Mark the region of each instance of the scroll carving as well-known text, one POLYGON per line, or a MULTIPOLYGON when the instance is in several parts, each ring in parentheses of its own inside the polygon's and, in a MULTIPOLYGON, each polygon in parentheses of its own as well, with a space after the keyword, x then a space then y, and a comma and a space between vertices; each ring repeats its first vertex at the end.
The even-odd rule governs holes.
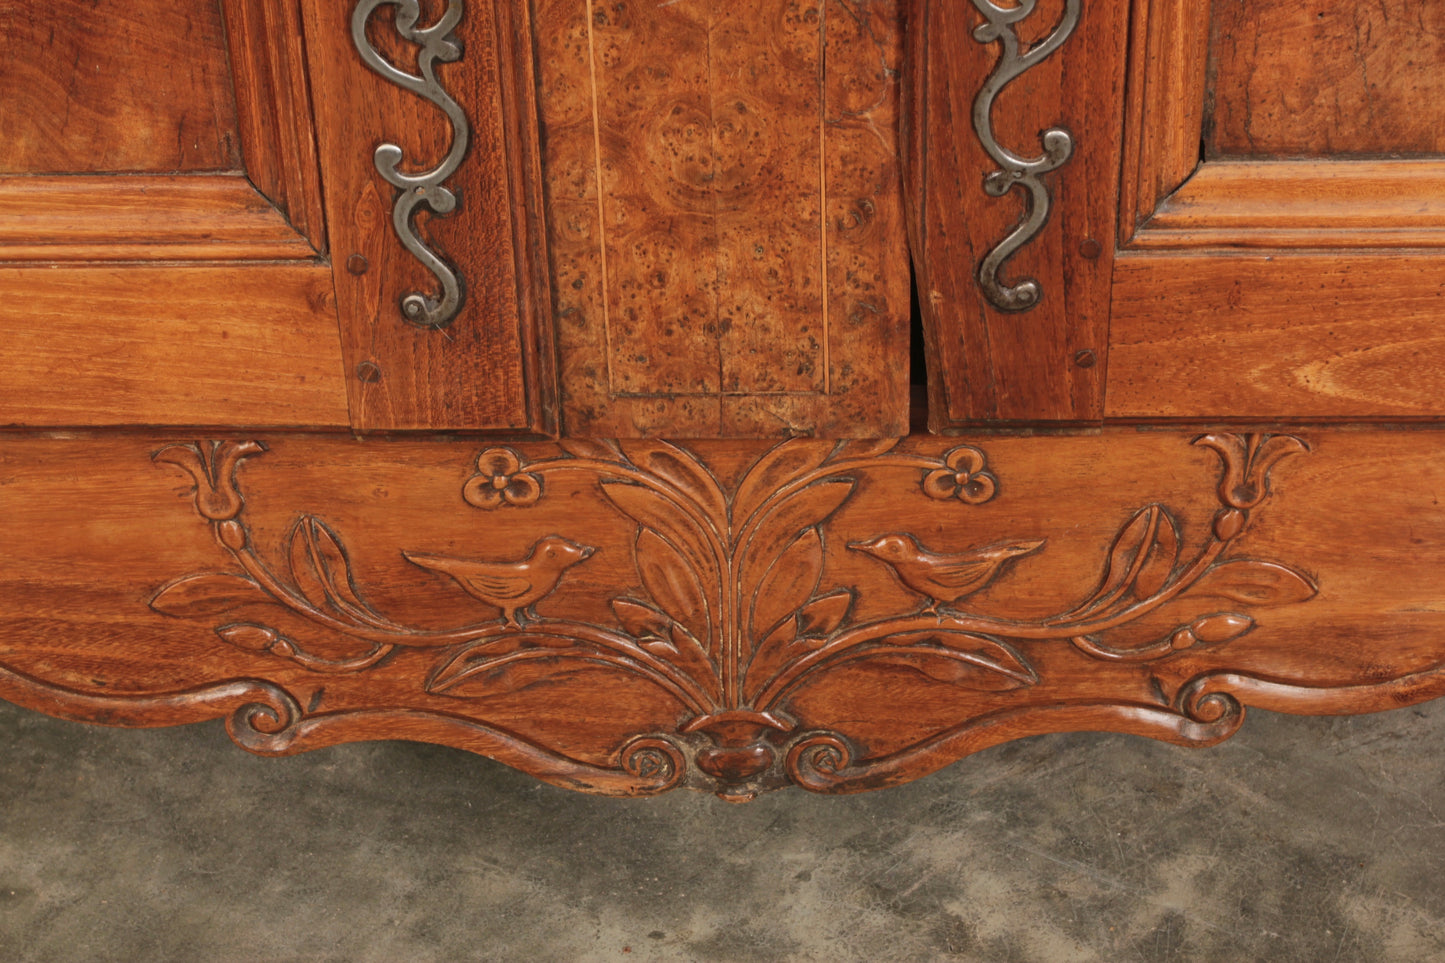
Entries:
MULTIPOLYGON (((1269 473, 1280 460, 1308 449, 1293 437, 1209 434, 1196 441, 1222 461, 1215 516, 1203 541, 1187 552, 1176 515, 1160 504, 1145 505, 1124 522, 1105 553, 1095 589, 1081 601, 1046 617, 1019 619, 973 611, 968 601, 1049 549, 1038 532, 946 553, 910 532, 877 532, 845 547, 890 574, 917 602, 886 615, 856 616, 866 590, 828 576, 828 533, 866 475, 912 473, 918 494, 968 512, 997 499, 1001 486, 982 449, 964 445, 937 456, 897 450, 897 442, 784 441, 727 482, 690 449, 661 441, 562 440, 557 455, 532 459, 509 447, 482 451, 461 493, 488 524, 516 525, 556 487, 591 488, 626 527, 639 585, 594 573, 616 587, 587 622, 556 614, 550 599, 593 558, 591 545, 543 530, 526 553, 453 555, 402 544, 397 553, 497 614, 441 629, 397 621, 369 603, 341 535, 313 515, 300 515, 284 538, 280 559, 265 558, 251 535, 237 478, 240 465, 265 451, 258 443, 215 442, 166 447, 154 456, 194 478, 196 506, 237 569, 190 574, 159 588, 150 605, 165 616, 209 619, 219 640, 321 675, 373 672, 400 651, 429 654, 430 668, 415 678, 419 698, 474 705, 579 665, 626 674, 678 707, 676 729, 640 733, 617 750, 611 775, 568 780, 586 789, 621 782, 640 792, 687 785, 739 799, 792 782, 817 790, 841 791, 888 783, 954 747, 946 733, 886 759, 866 758, 845 734, 799 716, 796 697, 846 667, 906 667, 931 683, 1009 700, 1049 682, 1038 661, 1041 647, 1067 647, 1088 663, 1145 664, 1234 643, 1254 629, 1257 608, 1309 601, 1318 591, 1311 577, 1281 562, 1231 552, 1269 493, 1269 473), (269 607, 324 630, 329 645, 319 653, 255 614, 269 607), (216 614, 245 608, 245 621, 218 620, 216 614)), ((1241 717, 1212 691, 1180 691, 1175 705, 1094 707, 1100 718, 1121 714, 1178 742, 1223 739, 1241 717)), ((964 725, 954 740, 982 739, 1000 723, 997 714, 964 725)), ((1019 703, 1019 719, 1050 718, 1050 707, 1019 703)), ((528 744, 525 758, 555 760, 553 750, 528 744)))
POLYGON ((400 170, 405 155, 399 145, 384 142, 375 149, 374 164, 384 179, 399 191, 393 207, 393 228, 402 245, 431 271, 442 289, 440 298, 417 292, 405 294, 399 303, 404 319, 423 328, 445 328, 455 320, 463 302, 464 288, 455 268, 432 251, 418 236, 414 216, 422 205, 437 214, 448 214, 456 208, 457 196, 443 184, 459 169, 467 151, 470 135, 469 120, 460 105, 447 93, 436 77, 436 63, 459 61, 463 52, 454 32, 464 14, 463 0, 448 0, 447 9, 435 25, 423 28, 417 25, 421 15, 419 0, 359 0, 352 15, 352 38, 365 65, 389 81, 432 102, 444 112, 452 127, 452 143, 446 156, 436 167, 413 175, 400 170), (395 29, 404 39, 421 47, 418 57, 419 76, 402 71, 385 59, 367 37, 367 25, 373 12, 385 5, 396 6, 395 29))
POLYGON ((1049 35, 1024 51, 1014 26, 1031 16, 1038 0, 1016 0, 1016 5, 1002 6, 990 0, 972 0, 986 22, 973 31, 975 39, 982 44, 1000 43, 1001 49, 998 63, 978 94, 973 108, 973 125, 983 148, 1000 168, 986 177, 983 190, 992 197, 1002 197, 1017 187, 1025 192, 1026 212, 1016 228, 985 257, 978 270, 978 281, 988 301, 1000 310, 1012 312, 1028 311, 1040 303, 1043 293, 1038 282, 1030 277, 1009 285, 1000 277, 1007 262, 1039 234, 1049 219, 1053 196, 1043 176, 1067 164, 1074 152, 1073 136, 1057 126, 1042 132, 1043 155, 1029 159, 998 143, 993 127, 994 100, 1008 84, 1052 55, 1072 36, 1080 21, 1082 0, 1066 0, 1061 21, 1049 35))

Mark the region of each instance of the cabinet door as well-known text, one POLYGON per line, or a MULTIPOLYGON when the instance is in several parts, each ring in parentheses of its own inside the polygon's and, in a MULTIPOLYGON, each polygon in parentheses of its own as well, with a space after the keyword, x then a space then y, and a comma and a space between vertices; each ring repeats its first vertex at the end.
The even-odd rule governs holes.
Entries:
POLYGON ((177 5, 148 0, 63 0, 38 6, 0 0, 0 117, 0 338, 0 425, 208 425, 550 431, 555 420, 539 305, 541 260, 529 31, 525 15, 504 1, 443 2, 214 0, 177 5), (459 308, 442 324, 423 324, 405 314, 408 296, 433 297, 437 275, 405 245, 410 238, 423 251, 473 262, 459 308), (385 142, 397 143, 402 177, 416 179, 451 153, 466 162, 445 187, 464 200, 450 216, 408 181, 388 183, 372 155, 385 142), (455 89, 466 114, 457 127, 407 84, 420 71, 440 90, 455 89), (367 51, 398 65, 389 79, 363 56, 367 51))
POLYGON ((160 424, 345 426, 348 422, 298 20, 285 0, 173 4, 149 0, 64 0, 43 4, 0 0, 0 340, 0 423, 38 426, 160 424))
POLYGON ((1445 8, 1397 0, 1325 0, 1304 6, 1194 0, 1045 0, 1004 7, 987 0, 930 2, 916 19, 910 192, 929 327, 940 363, 933 379, 936 426, 995 421, 1425 418, 1438 416, 1445 382, 1438 366, 1419 363, 1438 348, 1445 300, 1442 139, 1435 118, 1445 52, 1445 8), (995 276, 1005 289, 1035 278, 1038 303, 1002 303, 988 293, 989 254, 1008 252, 995 276), (1022 244, 1001 241, 1018 224, 1022 244), (1005 149, 990 153, 987 134, 1005 149))

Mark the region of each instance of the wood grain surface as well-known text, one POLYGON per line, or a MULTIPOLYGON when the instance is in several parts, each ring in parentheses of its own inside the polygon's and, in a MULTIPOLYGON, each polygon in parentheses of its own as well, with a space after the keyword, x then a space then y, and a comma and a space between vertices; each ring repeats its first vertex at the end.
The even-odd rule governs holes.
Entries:
MULTIPOLYGON (((450 149, 453 133, 444 114, 429 102, 382 79, 365 65, 351 43, 351 4, 309 0, 303 4, 322 167, 326 183, 326 217, 333 260, 353 425, 359 430, 466 429, 551 430, 550 340, 537 326, 546 319, 545 265, 540 260, 540 187, 536 178, 530 33, 525 6, 503 0, 470 2, 457 33, 465 52, 459 62, 439 64, 438 77, 470 117, 470 153, 448 185, 461 200, 450 216, 417 215, 419 236, 462 274, 466 293, 460 316, 444 331, 421 328, 406 322, 398 303, 408 292, 434 293, 437 280, 401 244, 391 224, 395 191, 379 174, 371 158, 382 142, 401 146, 404 170, 415 173, 438 165, 450 149)), ((370 20, 369 37, 404 70, 416 71, 417 49, 396 34, 393 5, 385 5, 370 20)), ((428 4, 420 26, 435 24, 446 5, 428 4)))
POLYGON ((314 118, 306 66, 305 37, 299 5, 293 0, 224 0, 223 6, 239 132, 247 177, 315 249, 325 251, 326 241, 314 118))
POLYGON ((223 21, 218 0, 179 4, 152 0, 0 0, 0 103, 4 104, 5 129, 0 139, 0 173, 235 171, 241 164, 223 21))
POLYGON ((901 434, 907 426, 907 271, 896 159, 897 71, 901 46, 897 3, 694 0, 653 6, 603 5, 581 0, 538 0, 536 10, 550 234, 566 425, 571 433, 647 435, 664 431, 689 435, 901 434))
POLYGON ((1445 245, 1445 162, 1430 160, 1353 160, 1349 161, 1213 161, 1201 164, 1190 179, 1165 199, 1129 243, 1131 249, 1265 248, 1288 249, 1430 248, 1445 245))
POLYGON ((1246 0, 1220 0, 1212 5, 1212 35, 1208 90, 1210 110, 1205 123, 1205 150, 1208 157, 1311 157, 1436 155, 1445 149, 1445 135, 1431 106, 1445 98, 1445 6, 1416 0, 1321 0, 1309 3, 1260 4, 1246 0))
POLYGON ((53 262, 179 260, 310 260, 317 253, 269 200, 260 194, 244 174, 0 176, 0 262, 43 261, 53 262))
MULTIPOLYGON (((1003 267, 1006 282, 1035 277, 1045 293, 1038 306, 1017 314, 1001 312, 986 301, 977 279, 980 263, 1023 219, 1025 201, 1020 190, 995 198, 984 192, 984 178, 999 168, 983 149, 971 120, 975 99, 999 60, 999 44, 979 44, 972 32, 984 21, 970 3, 930 0, 910 22, 909 199, 916 269, 929 353, 930 425, 938 430, 970 423, 1099 421, 1103 412, 1110 282, 1117 216, 1127 10, 1124 4, 1085 4, 1080 26, 1064 46, 1006 86, 995 103, 993 122, 997 142, 1026 159, 1042 156, 1041 132, 1056 127, 1072 132, 1076 153, 1063 167, 1044 176, 1053 197, 1051 217, 1041 233, 1003 267)), ((1062 19, 1063 0, 1044 0, 1016 27, 1025 48, 1048 36, 1062 19)))
POLYGON ((508 445, 281 436, 197 442, 155 435, 44 436, 9 433, 0 447, 0 694, 54 714, 109 724, 168 725, 228 714, 233 737, 257 753, 288 753, 354 739, 403 738, 445 742, 488 754, 563 786, 624 795, 688 786, 740 799, 793 782, 818 791, 856 791, 913 779, 971 751, 1024 734, 1106 728, 1200 746, 1234 733, 1247 706, 1311 713, 1378 711, 1445 693, 1440 568, 1445 522, 1434 495, 1445 483, 1445 437, 1435 431, 1311 430, 1297 435, 1112 431, 1068 438, 907 439, 903 443, 578 441, 508 445))
POLYGON ((157 264, 82 264, 0 265, 0 302, 13 307, 0 313, 0 424, 42 426, 149 425, 285 425, 346 426, 347 416, 330 272, 323 264, 266 262, 207 264, 164 262, 157 264))
POLYGON ((1428 361, 1445 346, 1440 319, 1445 302, 1445 261, 1439 254, 1416 252, 1237 253, 1122 254, 1116 263, 1108 411, 1109 418, 1333 419, 1346 418, 1439 418, 1445 383, 1441 367, 1428 361))

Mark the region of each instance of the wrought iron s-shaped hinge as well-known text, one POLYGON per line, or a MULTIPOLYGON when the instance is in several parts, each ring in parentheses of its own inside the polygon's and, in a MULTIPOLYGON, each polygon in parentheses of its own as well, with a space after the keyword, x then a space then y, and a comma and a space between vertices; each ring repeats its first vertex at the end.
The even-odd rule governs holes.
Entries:
POLYGON ((404 319, 421 327, 437 329, 450 325, 459 313, 464 295, 463 282, 454 268, 433 251, 419 238, 414 220, 418 208, 423 205, 436 214, 448 214, 457 207, 457 196, 442 184, 460 167, 469 146, 470 130, 466 113, 441 85, 435 75, 436 63, 459 61, 463 50, 454 33, 464 14, 464 0, 448 0, 447 12, 431 27, 417 28, 421 13, 419 0, 359 0, 351 18, 352 39, 365 64, 384 78, 436 104, 449 119, 453 133, 450 151, 437 167, 412 175, 400 170, 404 155, 401 146, 382 142, 374 152, 375 166, 385 180, 399 190, 393 209, 393 227, 402 245, 434 274, 441 286, 440 299, 416 291, 402 296, 400 306, 404 319), (403 38, 422 47, 417 58, 419 77, 396 68, 380 54, 367 36, 367 24, 374 10, 384 5, 396 6, 395 28, 403 38))
POLYGON ((1001 168, 985 177, 984 191, 992 197, 1002 197, 1017 187, 1027 192, 1027 209, 1017 227, 985 257, 978 270, 978 281, 989 302, 1002 311, 1023 312, 1038 306, 1043 293, 1038 282, 1030 277, 1008 286, 999 277, 1006 262, 1037 236, 1049 219, 1052 195, 1042 176, 1063 166, 1073 156, 1074 140, 1068 131, 1055 127, 1042 132, 1043 155, 1029 160, 1000 145, 993 131, 992 116, 995 99, 1008 84, 1058 50, 1074 32, 1080 20, 1082 0, 1066 0, 1061 21, 1047 37, 1023 51, 1014 25, 1033 14, 1038 0, 1015 0, 1016 6, 1003 7, 990 0, 972 0, 986 22, 975 28, 974 37, 980 44, 1000 43, 1002 48, 997 65, 975 99, 972 122, 983 148, 1001 168))

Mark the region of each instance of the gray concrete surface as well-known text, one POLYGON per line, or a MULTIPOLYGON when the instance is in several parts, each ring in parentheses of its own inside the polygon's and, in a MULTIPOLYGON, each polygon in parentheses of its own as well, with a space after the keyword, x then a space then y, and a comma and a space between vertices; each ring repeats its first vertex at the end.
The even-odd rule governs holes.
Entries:
POLYGON ((1254 713, 1239 738, 1213 751, 1188 751, 1127 737, 1080 735, 1040 738, 996 748, 905 788, 838 800, 784 792, 740 808, 690 793, 642 801, 605 800, 564 793, 462 752, 396 743, 341 747, 291 759, 259 760, 232 747, 218 724, 143 732, 93 729, 0 707, 0 961, 463 961, 467 960, 934 961, 1445 961, 1445 702, 1357 719, 1300 719, 1254 713))

